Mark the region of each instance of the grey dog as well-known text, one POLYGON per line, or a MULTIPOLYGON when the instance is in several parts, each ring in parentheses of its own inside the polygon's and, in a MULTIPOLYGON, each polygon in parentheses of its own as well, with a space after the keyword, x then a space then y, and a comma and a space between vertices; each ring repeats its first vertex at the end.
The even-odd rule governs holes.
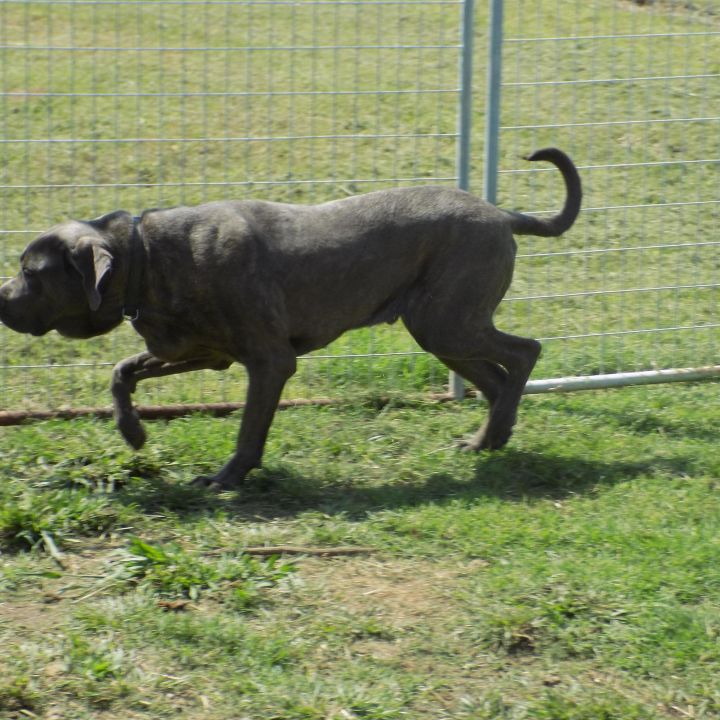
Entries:
POLYGON ((487 423, 464 444, 468 450, 500 449, 510 438, 522 392, 541 350, 538 341, 505 334, 494 327, 493 314, 511 283, 516 251, 513 233, 556 237, 571 227, 580 209, 582 189, 573 161, 555 147, 537 151, 526 159, 552 162, 562 173, 567 193, 563 209, 553 217, 543 218, 502 210, 458 189, 434 186, 384 190, 310 206, 247 200, 213 202, 194 207, 146 210, 139 219, 121 210, 93 220, 63 222, 34 239, 21 255, 21 273, 0 287, 0 320, 11 329, 40 336, 53 329, 70 338, 87 338, 111 331, 127 317, 145 341, 148 350, 119 362, 112 373, 113 408, 120 433, 133 448, 141 448, 146 435, 130 398, 140 380, 206 368, 223 370, 236 361, 246 366, 250 383, 235 453, 216 475, 196 479, 196 483, 230 489, 239 485, 250 470, 260 466, 265 442, 283 387, 296 369, 296 357, 328 344, 347 330, 401 319, 419 345, 476 386, 490 403, 487 423))

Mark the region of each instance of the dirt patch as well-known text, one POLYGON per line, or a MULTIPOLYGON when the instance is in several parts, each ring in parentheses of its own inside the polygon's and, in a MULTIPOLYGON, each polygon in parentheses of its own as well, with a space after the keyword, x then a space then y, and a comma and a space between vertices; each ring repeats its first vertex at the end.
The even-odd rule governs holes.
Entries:
POLYGON ((35 573, 29 575, 27 585, 20 585, 11 593, 0 601, 0 627, 7 626, 11 631, 43 634, 64 623, 71 611, 73 601, 93 591, 102 580, 105 562, 107 558, 108 549, 104 546, 100 548, 90 548, 74 554, 66 553, 62 556, 63 569, 59 568, 49 560, 38 567, 35 573), (56 572, 59 577, 38 579, 38 575, 51 571, 56 572))
MULTIPOLYGON (((459 618, 457 594, 464 575, 477 571, 476 563, 448 563, 427 560, 381 559, 375 557, 312 559, 303 560, 298 574, 304 587, 296 596, 305 607, 299 612, 318 621, 317 633, 329 632, 328 642, 318 642, 313 653, 314 666, 332 673, 338 657, 337 642, 340 638, 346 655, 386 666, 392 672, 398 671, 431 677, 436 673, 452 675, 451 667, 440 671, 438 654, 434 651, 439 644, 455 649, 459 640, 456 636, 459 618)), ((460 653, 472 652, 466 647, 459 647, 460 653)))
POLYGON ((436 622, 447 616, 457 580, 463 573, 463 567, 455 565, 450 566, 436 562, 413 560, 336 559, 331 562, 312 559, 303 563, 302 572, 309 589, 328 602, 357 614, 370 614, 383 620, 387 625, 399 629, 436 622))
POLYGON ((4 602, 0 603, 0 626, 7 624, 15 631, 27 631, 35 633, 43 633, 55 627, 60 621, 60 616, 64 617, 64 613, 58 611, 54 601, 50 600, 46 602, 41 601, 33 602, 22 602, 14 603, 4 602))

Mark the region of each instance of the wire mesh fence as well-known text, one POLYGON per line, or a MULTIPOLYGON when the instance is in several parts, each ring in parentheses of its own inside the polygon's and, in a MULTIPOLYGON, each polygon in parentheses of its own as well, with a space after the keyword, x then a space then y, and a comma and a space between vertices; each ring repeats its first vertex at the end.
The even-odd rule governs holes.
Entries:
MULTIPOLYGON (((120 207, 136 214, 143 209, 232 197, 255 197, 282 201, 315 202, 388 186, 426 182, 454 184, 461 4, 453 0, 309 2, 186 0, 50 2, 0 2, 0 104, 0 208, 2 275, 14 273, 19 251, 37 232, 65 217, 91 217, 120 207)), ((2 330, 3 405, 13 407, 95 403, 105 397, 110 364, 142 346, 128 326, 103 339, 71 344, 53 335, 34 341, 2 330)), ((294 397, 336 392, 350 382, 425 387, 437 371, 398 328, 356 334, 304 362, 286 393, 294 397)), ((154 401, 241 400, 245 375, 239 370, 159 382, 147 392, 154 401)))
POLYGON ((582 375, 717 365, 720 333, 718 310, 720 242, 716 232, 720 202, 718 175, 720 159, 720 10, 716 3, 655 2, 527 3, 506 1, 500 144, 499 203, 541 210, 557 204, 557 185, 543 170, 523 168, 517 159, 526 149, 552 143, 567 149, 578 163, 586 191, 582 221, 564 237, 557 240, 522 238, 512 296, 503 308, 506 319, 519 331, 545 339, 546 355, 535 376, 582 375))
MULTIPOLYGON (((456 184, 463 2, 456 0, 48 0, 36 2, 0 1, 0 277, 16 273, 18 252, 38 232, 67 217, 92 217, 120 207, 129 211, 237 196, 309 203, 389 186, 423 183, 456 184)), ((580 167, 586 190, 585 208, 573 232, 557 240, 522 237, 514 285, 497 318, 502 329, 544 339, 546 347, 536 378, 718 363, 718 163, 720 159, 720 14, 713 0, 636 2, 624 1, 508 0, 505 5, 500 146, 499 205, 537 212, 557 208, 564 192, 554 172, 523 166, 520 156, 545 144, 568 150, 580 167)), ((38 340, 0 328, 0 383, 4 410, 105 404, 110 365, 142 346, 130 327, 124 326, 107 337, 72 343, 51 334, 38 340)), ((447 372, 418 349, 400 326, 354 332, 303 362, 285 395, 304 397, 362 391, 442 389, 447 372)), ((245 374, 235 370, 162 380, 144 390, 141 399, 156 402, 241 400, 245 374)), ((475 83, 469 188, 481 192, 488 8, 476 6, 475 83)))

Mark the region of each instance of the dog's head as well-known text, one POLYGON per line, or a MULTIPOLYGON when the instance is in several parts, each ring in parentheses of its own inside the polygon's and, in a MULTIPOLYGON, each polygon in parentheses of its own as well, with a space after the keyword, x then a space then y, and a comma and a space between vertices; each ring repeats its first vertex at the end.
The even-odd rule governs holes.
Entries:
MULTIPOLYGON (((64 336, 76 338, 87 338, 107 332, 122 321, 122 297, 111 291, 116 270, 117 244, 114 240, 119 229, 116 224, 119 217, 115 214, 92 222, 67 221, 52 228, 32 241, 21 255, 21 269, 18 275, 0 287, 0 320, 8 327, 19 332, 43 335, 54 329, 64 336)), ((123 212, 125 229, 119 234, 128 234, 132 219, 123 212)))

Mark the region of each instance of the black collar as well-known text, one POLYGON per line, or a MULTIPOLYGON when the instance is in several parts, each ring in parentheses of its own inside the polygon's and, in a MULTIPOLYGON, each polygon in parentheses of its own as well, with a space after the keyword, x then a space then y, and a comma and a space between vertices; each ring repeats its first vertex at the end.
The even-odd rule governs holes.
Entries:
POLYGON ((129 261, 128 277, 123 310, 123 316, 128 318, 132 321, 138 319, 141 287, 144 273, 145 255, 144 247, 140 231, 141 217, 133 217, 133 224, 128 253, 129 261))

